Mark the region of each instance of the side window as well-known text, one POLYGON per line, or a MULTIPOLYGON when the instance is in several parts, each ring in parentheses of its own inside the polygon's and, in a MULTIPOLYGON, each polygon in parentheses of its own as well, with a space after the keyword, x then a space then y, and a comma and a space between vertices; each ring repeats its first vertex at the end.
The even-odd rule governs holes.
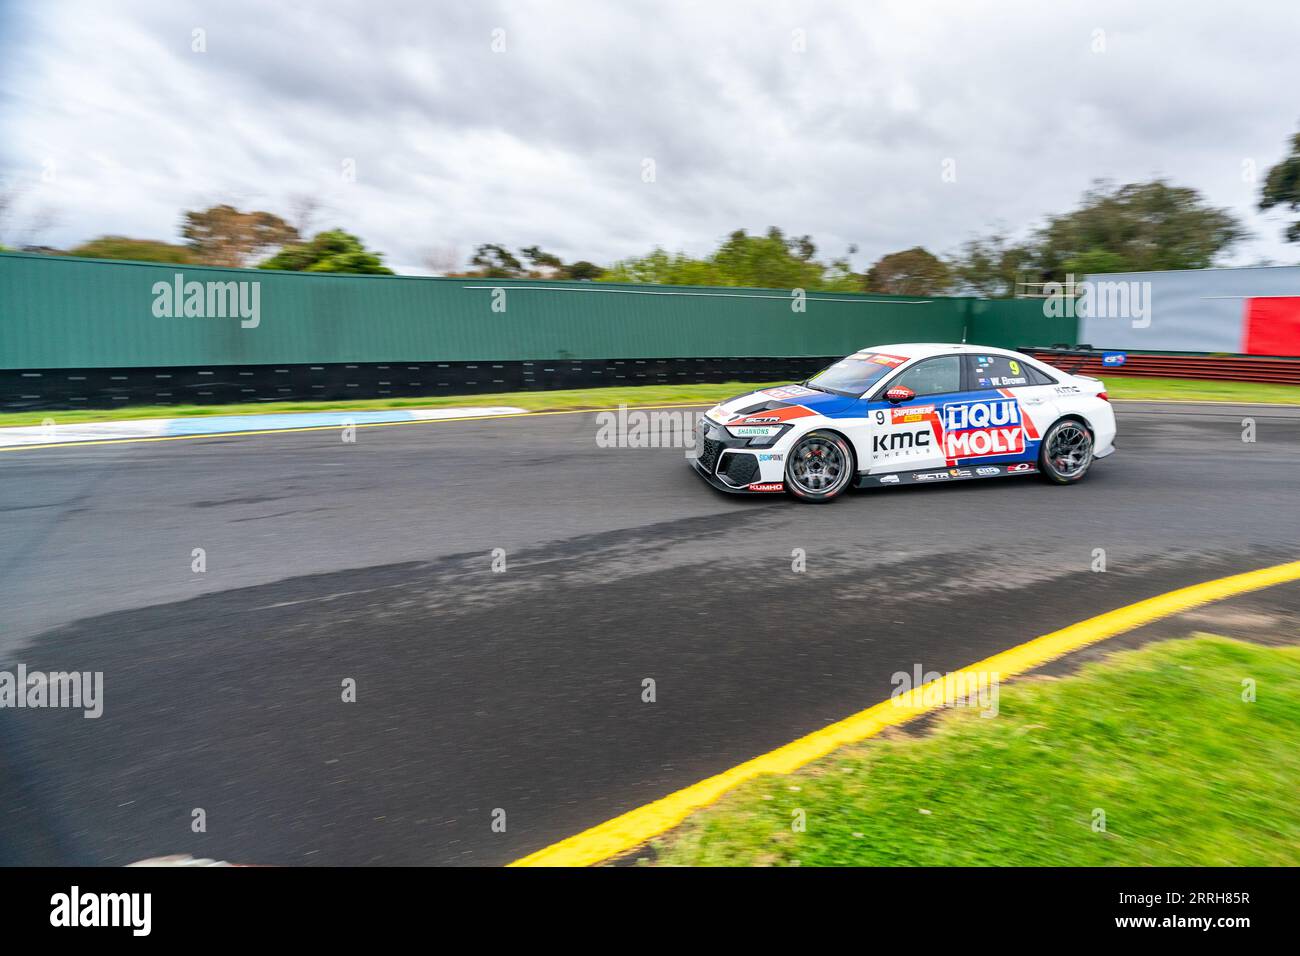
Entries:
POLYGON ((1025 366, 1030 379, 1030 384, 1037 385, 1045 385, 1056 384, 1056 382, 1045 373, 1032 366, 1025 366))
POLYGON ((923 360, 904 372, 888 384, 892 386, 904 386, 913 390, 918 397, 957 392, 961 391, 961 355, 947 355, 923 360))
POLYGON ((977 389, 1016 387, 1029 385, 1046 384, 1043 375, 1017 359, 1007 356, 993 354, 987 355, 969 355, 972 388, 977 389))

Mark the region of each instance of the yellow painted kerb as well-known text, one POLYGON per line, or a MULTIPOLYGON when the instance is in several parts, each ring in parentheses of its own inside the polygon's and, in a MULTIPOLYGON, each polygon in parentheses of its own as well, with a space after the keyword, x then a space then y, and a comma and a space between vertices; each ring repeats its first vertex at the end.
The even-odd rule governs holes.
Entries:
MULTIPOLYGON (((909 721, 939 706, 923 704, 927 690, 941 683, 942 679, 880 703, 779 748, 517 860, 511 866, 588 866, 631 850, 680 823, 693 812, 710 805, 730 789, 761 774, 786 774, 843 746, 874 736, 887 728, 909 721)), ((1186 587, 1114 610, 1055 631, 971 665, 948 679, 996 673, 1003 678, 1018 675, 1077 649, 1204 604, 1283 583, 1300 580, 1300 560, 1186 587)))

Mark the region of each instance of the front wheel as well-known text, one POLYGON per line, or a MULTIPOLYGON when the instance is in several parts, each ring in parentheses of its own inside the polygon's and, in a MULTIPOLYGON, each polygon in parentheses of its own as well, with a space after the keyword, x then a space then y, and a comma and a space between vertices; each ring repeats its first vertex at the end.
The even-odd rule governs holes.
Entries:
POLYGON ((1087 473, 1093 460, 1093 438, 1087 427, 1078 421, 1067 419, 1053 424, 1042 441, 1039 459, 1040 472, 1055 484, 1070 484, 1083 479, 1087 473))
POLYGON ((832 433, 812 431, 796 442, 787 456, 785 472, 786 486, 790 493, 801 500, 818 503, 828 502, 839 496, 849 485, 853 476, 853 454, 844 438, 832 433))

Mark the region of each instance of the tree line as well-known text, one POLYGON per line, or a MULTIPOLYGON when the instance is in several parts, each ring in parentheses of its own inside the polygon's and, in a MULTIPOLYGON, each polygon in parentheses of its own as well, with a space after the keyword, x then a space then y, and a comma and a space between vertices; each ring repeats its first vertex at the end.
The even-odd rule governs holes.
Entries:
MULTIPOLYGON (((757 287, 909 295, 970 294, 993 298, 1007 297, 1084 274, 1206 268, 1221 260, 1249 232, 1228 210, 1211 206, 1197 190, 1158 180, 1120 185, 1100 180, 1085 192, 1074 209, 1047 217, 1044 223, 1019 240, 1003 229, 971 239, 947 254, 937 255, 920 246, 885 254, 861 274, 851 268, 852 245, 843 255, 823 261, 811 236, 788 236, 775 225, 759 236, 735 230, 711 253, 699 258, 661 248, 602 267, 588 260, 567 261, 534 245, 515 252, 502 243, 477 245, 465 271, 456 271, 456 255, 429 255, 434 271, 455 276, 507 279, 555 279, 676 285, 757 287)), ((32 251, 98 258, 302 271, 392 275, 381 253, 366 248, 360 238, 337 227, 308 236, 306 224, 317 206, 311 198, 299 199, 299 225, 267 211, 242 211, 228 204, 183 213, 180 244, 108 235, 67 250, 40 248, 32 251)), ((1289 154, 1269 170, 1260 186, 1258 209, 1300 211, 1300 135, 1291 139, 1289 154)), ((1284 233, 1288 242, 1300 242, 1300 221, 1289 222, 1284 233)), ((0 194, 0 220, 7 200, 0 194)))

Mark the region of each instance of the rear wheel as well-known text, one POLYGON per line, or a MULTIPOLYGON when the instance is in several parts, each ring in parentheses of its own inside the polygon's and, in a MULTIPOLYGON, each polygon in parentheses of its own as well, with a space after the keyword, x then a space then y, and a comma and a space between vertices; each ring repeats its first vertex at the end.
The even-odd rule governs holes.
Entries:
POLYGON ((819 503, 830 501, 839 496, 849 485, 853 476, 853 454, 846 440, 835 433, 812 431, 796 442, 787 456, 784 481, 789 492, 802 500, 819 503))
POLYGON ((1093 438, 1086 425, 1071 418, 1054 423, 1042 440, 1039 461, 1040 472, 1055 484, 1067 484, 1076 482, 1085 477, 1093 460, 1093 438))

